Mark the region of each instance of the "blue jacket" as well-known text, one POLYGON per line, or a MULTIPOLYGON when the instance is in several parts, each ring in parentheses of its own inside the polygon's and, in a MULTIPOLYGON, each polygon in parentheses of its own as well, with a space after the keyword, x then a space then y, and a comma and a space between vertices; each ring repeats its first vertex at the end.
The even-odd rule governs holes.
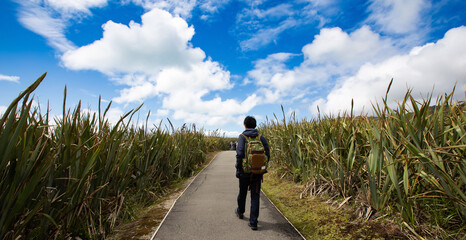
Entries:
MULTIPOLYGON (((244 173, 242 166, 242 162, 244 157, 245 157, 245 151, 244 153, 245 148, 245 144, 246 140, 244 136, 240 135, 239 134, 238 140, 238 144, 236 150, 236 165, 235 165, 237 173, 244 173)), ((265 137, 263 136, 262 135, 260 139, 264 147, 266 157, 267 156, 270 160, 270 151, 269 146, 265 137)), ((255 137, 259 136, 257 129, 246 129, 242 134, 249 137, 255 137)))

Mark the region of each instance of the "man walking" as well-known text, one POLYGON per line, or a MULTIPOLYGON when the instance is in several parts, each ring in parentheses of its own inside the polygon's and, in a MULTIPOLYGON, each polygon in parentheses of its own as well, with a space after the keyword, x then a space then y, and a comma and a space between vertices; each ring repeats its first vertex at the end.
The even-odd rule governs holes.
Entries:
POLYGON ((257 230, 257 226, 259 213, 259 206, 260 192, 262 177, 262 173, 258 174, 248 173, 245 172, 243 166, 243 161, 247 156, 245 151, 247 141, 253 139, 259 138, 263 146, 266 158, 270 160, 270 152, 266 137, 260 136, 256 128, 256 119, 248 115, 244 120, 245 131, 238 137, 238 143, 236 149, 236 176, 239 180, 239 193, 237 199, 238 206, 235 212, 239 219, 243 219, 243 215, 245 211, 245 207, 247 192, 249 187, 251 194, 251 205, 249 222, 249 226, 253 230, 257 230))

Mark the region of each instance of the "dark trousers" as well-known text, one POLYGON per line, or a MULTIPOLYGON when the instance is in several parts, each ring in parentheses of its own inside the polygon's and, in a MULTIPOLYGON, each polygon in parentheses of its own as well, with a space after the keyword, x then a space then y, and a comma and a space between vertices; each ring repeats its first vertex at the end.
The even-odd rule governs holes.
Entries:
POLYGON ((259 206, 260 192, 262 176, 260 175, 252 175, 245 174, 239 178, 239 193, 237 199, 238 205, 238 209, 239 213, 245 213, 245 206, 248 188, 250 189, 251 195, 251 201, 250 218, 249 220, 252 225, 257 225, 259 214, 259 206))

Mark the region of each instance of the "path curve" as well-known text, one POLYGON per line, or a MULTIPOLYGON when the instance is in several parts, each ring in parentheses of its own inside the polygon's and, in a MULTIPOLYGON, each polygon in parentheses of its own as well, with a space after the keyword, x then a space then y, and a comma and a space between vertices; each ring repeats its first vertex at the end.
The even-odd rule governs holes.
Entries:
POLYGON ((269 199, 261 192, 259 222, 257 231, 253 231, 248 227, 248 223, 250 203, 249 191, 248 193, 245 216, 242 220, 238 219, 234 213, 236 206, 236 199, 238 191, 238 180, 234 177, 235 151, 226 151, 218 154, 212 161, 195 179, 176 202, 164 220, 152 239, 201 239, 205 240, 218 239, 303 239, 301 236, 294 228, 280 213, 271 203, 269 199))

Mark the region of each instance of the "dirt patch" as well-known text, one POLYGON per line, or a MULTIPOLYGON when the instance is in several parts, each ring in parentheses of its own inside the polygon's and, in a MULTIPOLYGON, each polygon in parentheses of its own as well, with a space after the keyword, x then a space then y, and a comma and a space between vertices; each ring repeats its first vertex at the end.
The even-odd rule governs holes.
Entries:
POLYGON ((178 198, 194 179, 198 172, 199 172, 208 165, 217 153, 216 152, 207 154, 207 160, 205 164, 197 170, 193 177, 186 179, 179 183, 175 184, 166 190, 166 194, 152 205, 144 209, 138 213, 138 217, 130 222, 120 224, 114 229, 113 234, 107 238, 113 240, 121 239, 150 240, 153 234, 157 229, 170 209, 178 198))

